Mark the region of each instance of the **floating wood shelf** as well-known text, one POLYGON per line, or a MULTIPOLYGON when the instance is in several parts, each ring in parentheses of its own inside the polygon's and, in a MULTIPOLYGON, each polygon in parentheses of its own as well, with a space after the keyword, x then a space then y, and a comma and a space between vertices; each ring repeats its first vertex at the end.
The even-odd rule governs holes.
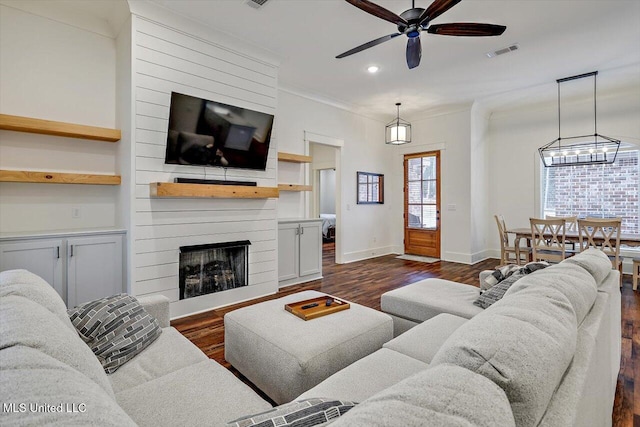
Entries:
POLYGON ((295 163, 311 163, 312 161, 312 157, 310 156, 296 154, 283 152, 278 152, 278 160, 281 161, 295 163))
POLYGON ((121 177, 118 175, 103 175, 53 172, 29 171, 0 170, 0 182, 44 183, 69 184, 115 185, 121 185, 121 177))
POLYGON ((223 185, 211 185, 178 183, 169 183, 158 182, 150 184, 150 193, 151 197, 164 198, 275 198, 279 197, 279 193, 278 188, 274 187, 241 186, 223 185))
POLYGON ((118 142, 121 138, 121 130, 90 126, 61 122, 25 117, 0 114, 0 129, 7 130, 50 135, 103 141, 112 142, 118 142))
POLYGON ((278 189, 281 191, 312 191, 313 189, 312 185, 287 184, 278 184, 278 189))

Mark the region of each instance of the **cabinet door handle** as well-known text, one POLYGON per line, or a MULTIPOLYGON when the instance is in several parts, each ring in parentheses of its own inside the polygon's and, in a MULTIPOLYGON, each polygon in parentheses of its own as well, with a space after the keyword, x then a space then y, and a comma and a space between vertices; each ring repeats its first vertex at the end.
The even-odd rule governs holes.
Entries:
POLYGON ((74 245, 70 245, 70 257, 73 257, 74 255, 74 245))
POLYGON ((302 226, 300 226, 300 234, 304 234, 304 227, 302 226))
POLYGON ((57 259, 61 258, 60 257, 60 246, 57 246, 57 259))

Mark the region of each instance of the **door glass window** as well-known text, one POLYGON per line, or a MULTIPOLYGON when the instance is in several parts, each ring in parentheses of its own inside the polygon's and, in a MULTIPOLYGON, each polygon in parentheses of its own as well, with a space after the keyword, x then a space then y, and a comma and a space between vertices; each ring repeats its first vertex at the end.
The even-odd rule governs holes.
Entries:
POLYGON ((437 164, 435 156, 428 156, 408 159, 407 178, 407 187, 408 221, 408 226, 412 228, 433 229, 437 229, 437 164))

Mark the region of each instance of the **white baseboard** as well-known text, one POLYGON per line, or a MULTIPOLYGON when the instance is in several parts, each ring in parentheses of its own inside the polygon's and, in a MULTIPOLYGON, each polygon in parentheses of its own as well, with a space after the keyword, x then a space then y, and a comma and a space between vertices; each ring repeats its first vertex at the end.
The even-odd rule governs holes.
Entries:
POLYGON ((442 252, 441 259, 444 261, 460 263, 470 265, 474 264, 471 254, 466 253, 446 252, 442 252))
POLYGON ((343 258, 343 263, 350 263, 363 260, 377 257, 392 254, 397 253, 394 246, 387 246, 385 247, 375 248, 371 248, 366 250, 344 253, 343 258))

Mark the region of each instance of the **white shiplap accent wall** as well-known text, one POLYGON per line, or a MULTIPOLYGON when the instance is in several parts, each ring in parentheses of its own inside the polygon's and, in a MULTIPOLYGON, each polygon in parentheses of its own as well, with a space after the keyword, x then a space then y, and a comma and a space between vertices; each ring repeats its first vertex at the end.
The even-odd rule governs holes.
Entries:
MULTIPOLYGON (((135 138, 135 172, 134 240, 131 250, 135 253, 131 291, 136 295, 163 294, 171 299, 171 316, 176 317, 272 293, 277 291, 277 199, 150 199, 149 182, 173 182, 174 177, 207 178, 221 179, 224 175, 224 169, 164 164, 171 91, 221 102, 275 115, 278 67, 217 43, 215 33, 207 38, 202 38, 203 28, 198 27, 198 35, 190 34, 188 28, 178 29, 135 15, 133 46, 134 56, 135 138), (178 278, 179 246, 250 239, 249 256, 249 286, 179 301, 178 278)), ((232 180, 254 180, 261 186, 276 186, 277 148, 275 132, 271 140, 266 172, 227 169, 226 178, 232 180)))

